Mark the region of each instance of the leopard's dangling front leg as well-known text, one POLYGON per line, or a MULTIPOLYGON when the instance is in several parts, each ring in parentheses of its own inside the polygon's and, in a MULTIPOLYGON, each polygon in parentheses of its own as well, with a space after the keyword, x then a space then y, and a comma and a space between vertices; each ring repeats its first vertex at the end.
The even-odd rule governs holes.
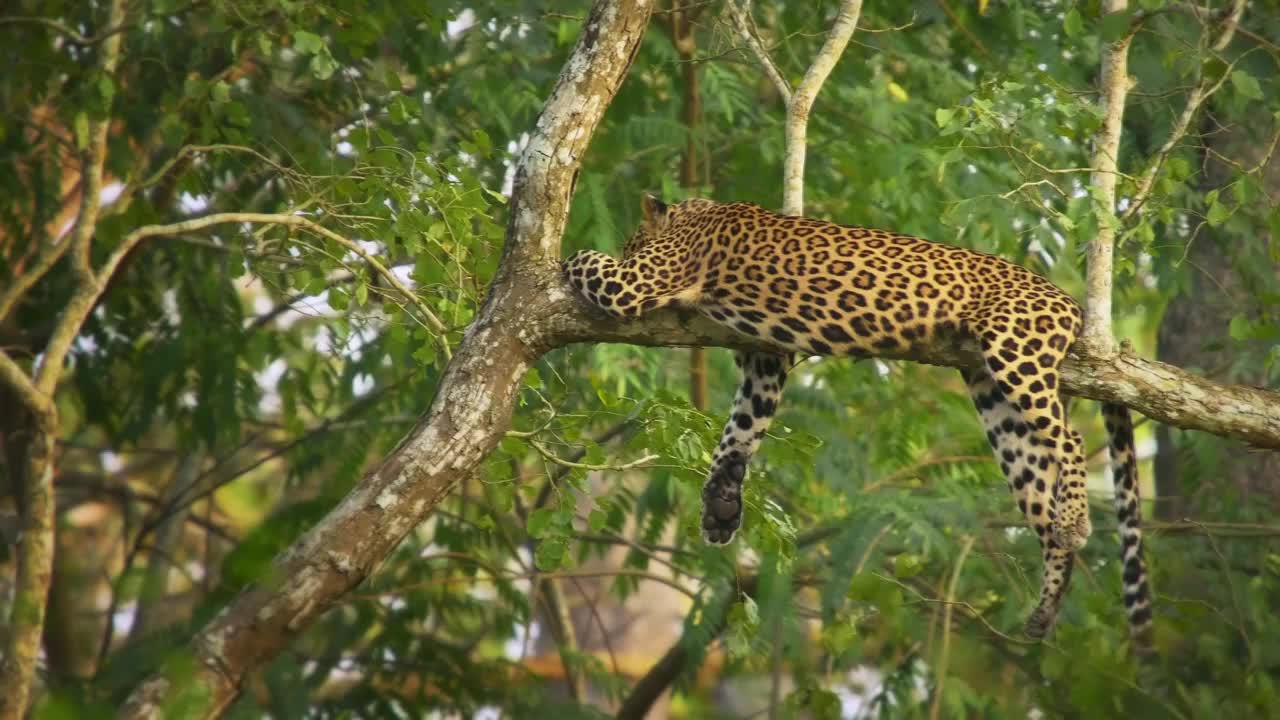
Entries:
POLYGON ((791 361, 791 355, 753 352, 740 352, 735 354, 735 361, 741 370, 742 380, 735 398, 734 407, 715 453, 702 494, 702 526, 705 541, 715 544, 728 544, 741 524, 743 512, 743 486, 747 467, 773 419, 791 361))

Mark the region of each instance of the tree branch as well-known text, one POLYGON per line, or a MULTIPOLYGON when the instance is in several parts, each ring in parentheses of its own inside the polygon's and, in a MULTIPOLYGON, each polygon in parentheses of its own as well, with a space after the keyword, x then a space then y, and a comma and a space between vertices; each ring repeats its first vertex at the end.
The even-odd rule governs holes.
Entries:
POLYGON ((12 389, 17 397, 30 412, 48 416, 53 410, 52 401, 47 395, 40 393, 27 375, 18 364, 11 359, 8 354, 0 350, 0 381, 12 389))
POLYGON ((96 272, 89 271, 89 277, 69 302, 48 344, 36 385, 42 392, 51 393, 61 373, 62 362, 85 320, 109 285, 109 281, 125 258, 143 241, 152 237, 179 235, 225 224, 258 224, 297 227, 321 236, 338 244, 356 254, 418 311, 427 325, 436 332, 444 355, 450 357, 444 325, 422 300, 379 260, 357 243, 301 215, 252 213, 216 213, 170 224, 142 226, 129 233, 96 272))
MULTIPOLYGON (((616 716, 616 720, 644 720, 653 704, 683 673, 689 660, 688 642, 682 635, 633 687, 616 716)), ((755 597, 758 584, 758 576, 753 574, 737 580, 738 593, 727 596, 718 611, 714 614, 703 612, 703 616, 717 618, 708 635, 712 638, 718 637, 726 628, 729 606, 741 596, 755 597)), ((815 528, 796 537, 796 549, 802 549, 816 544, 838 533, 839 528, 833 525, 815 528)), ((881 536, 888 531, 887 525, 881 536)), ((861 572, 861 564, 856 572, 861 572)))
MULTIPOLYGON (((1280 449, 1280 393, 1250 386, 1221 384, 1170 365, 1134 355, 1125 348, 1104 357, 1091 352, 1076 342, 1062 366, 1061 387, 1070 396, 1122 403, 1154 420, 1167 424, 1243 440, 1261 448, 1280 449)), ((546 317, 563 342, 617 342, 655 346, 718 346, 744 350, 783 352, 780 348, 760 339, 747 337, 687 312, 666 309, 636 321, 620 323, 588 309, 574 307, 546 317)), ((940 337, 934 343, 917 345, 909 350, 882 354, 882 359, 897 359, 965 369, 983 368, 976 342, 960 337, 940 337)), ((565 305, 577 305, 576 299, 565 298, 565 305)))
MULTIPOLYGON (((157 607, 163 605, 168 595, 168 580, 170 572, 175 564, 172 560, 181 544, 188 520, 190 506, 183 506, 164 519, 156 530, 155 537, 138 597, 133 626, 130 631, 130 639, 135 640, 144 638, 161 627, 157 617, 157 607)), ((204 454, 199 450, 194 450, 181 460, 173 479, 164 492, 161 507, 175 502, 198 483, 204 454)))

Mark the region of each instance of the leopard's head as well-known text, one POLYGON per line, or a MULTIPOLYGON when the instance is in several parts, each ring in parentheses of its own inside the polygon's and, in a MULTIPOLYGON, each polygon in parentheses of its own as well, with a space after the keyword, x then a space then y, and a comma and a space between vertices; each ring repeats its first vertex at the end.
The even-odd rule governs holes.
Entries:
POLYGON ((626 242, 623 249, 623 258, 630 257, 652 243, 664 239, 670 239, 694 217, 716 205, 713 201, 702 199, 691 199, 672 204, 665 203, 653 195, 647 193, 642 196, 641 208, 642 218, 640 225, 632 236, 626 242))

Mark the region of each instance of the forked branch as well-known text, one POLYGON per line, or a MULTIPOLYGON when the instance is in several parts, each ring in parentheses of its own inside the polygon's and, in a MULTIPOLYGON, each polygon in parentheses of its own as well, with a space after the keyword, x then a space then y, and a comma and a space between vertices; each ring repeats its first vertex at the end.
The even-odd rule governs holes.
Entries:
POLYGON ((785 142, 782 213, 797 215, 803 214, 804 171, 806 155, 807 123, 814 102, 821 88, 845 50, 857 26, 862 4, 861 0, 843 0, 823 44, 797 86, 792 89, 760 41, 750 14, 750 0, 740 6, 734 2, 727 3, 735 27, 783 98, 787 109, 787 120, 785 126, 785 142))
MULTIPOLYGON (((1188 94, 1185 105, 1168 137, 1159 149, 1138 181, 1136 190, 1128 208, 1121 215, 1122 222, 1134 216, 1148 200, 1156 178, 1172 152, 1184 138, 1204 102, 1220 88, 1230 75, 1225 71, 1215 82, 1202 77, 1188 94)), ((1209 46, 1213 53, 1219 53, 1226 49, 1235 33, 1244 10, 1245 0, 1234 0, 1222 22, 1218 35, 1209 46)))

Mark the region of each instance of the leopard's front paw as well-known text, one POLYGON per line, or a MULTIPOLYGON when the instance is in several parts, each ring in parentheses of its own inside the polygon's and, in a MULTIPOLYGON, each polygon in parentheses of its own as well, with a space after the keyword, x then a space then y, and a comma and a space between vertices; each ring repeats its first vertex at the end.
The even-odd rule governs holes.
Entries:
POLYGON ((595 266, 594 256, 598 254, 593 251, 580 251, 563 260, 559 264, 561 275, 566 281, 585 296, 587 280, 598 275, 595 266))
POLYGON ((731 458, 712 470, 703 488, 702 497, 703 504, 702 517, 703 536, 707 543, 722 545, 731 542, 741 524, 743 509, 742 491, 746 468, 745 462, 738 458, 731 458))

